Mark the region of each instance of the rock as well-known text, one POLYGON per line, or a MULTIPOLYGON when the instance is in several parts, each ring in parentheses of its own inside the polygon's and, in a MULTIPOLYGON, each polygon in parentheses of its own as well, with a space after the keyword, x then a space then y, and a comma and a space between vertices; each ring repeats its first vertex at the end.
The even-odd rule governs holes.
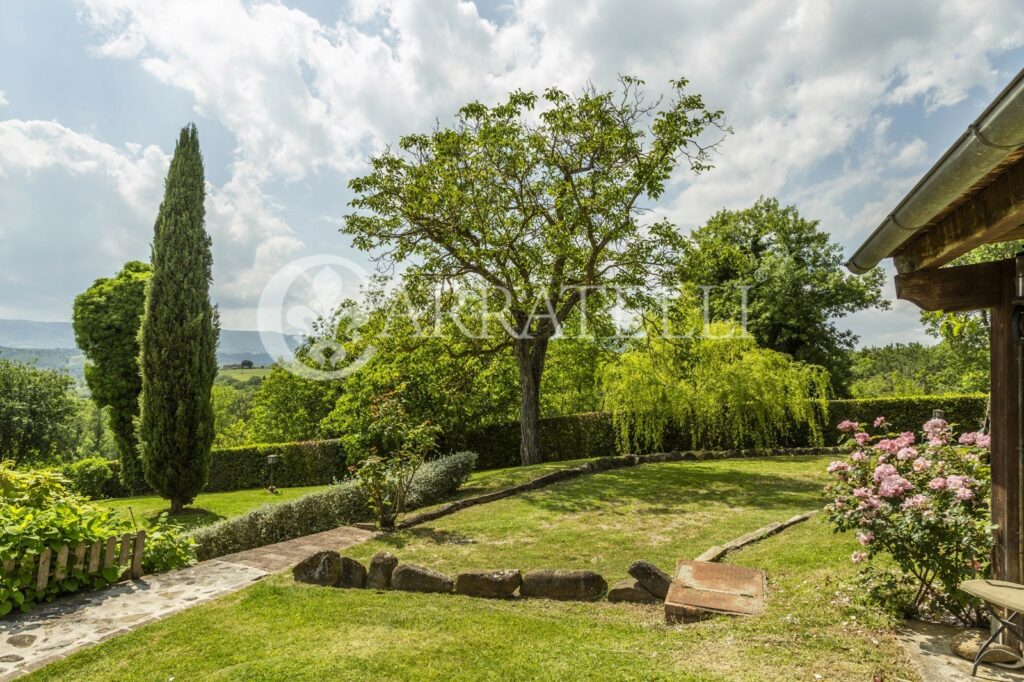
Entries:
POLYGON ((453 589, 453 582, 451 578, 443 574, 427 568, 406 564, 398 564, 395 568, 391 577, 391 588, 397 590, 433 593, 450 593, 453 589))
POLYGON ((7 654, 9 655, 0 656, 0 663, 15 663, 24 660, 22 656, 15 654, 7 654))
POLYGON ((522 583, 522 577, 519 570, 513 569, 492 571, 471 571, 458 574, 455 583, 455 593, 476 597, 493 598, 509 598, 522 583))
POLYGON ((386 551, 378 551, 371 559, 369 569, 367 584, 368 588, 381 590, 388 589, 391 585, 392 574, 399 561, 396 556, 386 551))
POLYGON ((332 551, 320 551, 303 560, 292 569, 294 579, 299 582, 324 586, 333 586, 337 584, 341 573, 342 560, 338 552, 332 551))
POLYGON ((36 641, 36 636, 29 634, 19 634, 8 637, 6 641, 8 645, 19 648, 23 648, 31 646, 36 641))
POLYGON ((609 602, 652 603, 661 603, 663 600, 650 593, 647 589, 634 578, 627 578, 616 583, 609 589, 607 597, 609 602))
POLYGON ((525 597, 536 597, 560 600, 596 600, 607 590, 607 584, 603 577, 595 572, 587 570, 540 570, 526 573, 523 577, 519 593, 525 597))
POLYGON ((664 601, 672 582, 671 577, 656 566, 649 562, 640 560, 632 563, 627 572, 651 594, 664 601))
POLYGON ((349 557, 341 557, 340 575, 336 585, 342 588, 362 588, 366 587, 367 581, 367 570, 361 563, 356 560, 349 557))
MULTIPOLYGON (((968 660, 973 661, 978 651, 987 639, 990 633, 985 630, 972 628, 962 631, 951 638, 950 647, 957 656, 968 660)), ((1018 657, 1011 648, 1000 644, 993 644, 988 648, 982 662, 993 663, 1012 663, 1017 661, 1018 657)))

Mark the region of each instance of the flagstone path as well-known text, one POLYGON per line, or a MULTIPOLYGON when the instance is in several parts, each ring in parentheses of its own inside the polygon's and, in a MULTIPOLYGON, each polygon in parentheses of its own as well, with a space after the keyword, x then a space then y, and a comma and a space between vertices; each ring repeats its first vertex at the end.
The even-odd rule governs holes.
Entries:
POLYGON ((265 576, 288 568, 314 552, 326 549, 340 550, 374 537, 374 532, 352 527, 340 528, 214 559, 183 569, 144 577, 138 580, 120 583, 98 590, 73 594, 37 608, 28 613, 0 619, 0 682, 6 682, 91 645, 130 631, 179 611, 241 589, 265 576))

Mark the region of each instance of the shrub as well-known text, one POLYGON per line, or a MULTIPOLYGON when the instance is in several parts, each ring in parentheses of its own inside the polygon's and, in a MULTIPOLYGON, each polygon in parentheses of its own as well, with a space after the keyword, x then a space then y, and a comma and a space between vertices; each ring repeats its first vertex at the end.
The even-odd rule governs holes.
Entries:
POLYGON ((108 459, 97 457, 89 457, 70 463, 62 468, 62 472, 69 482, 72 490, 79 494, 92 499, 100 499, 106 497, 110 482, 116 477, 108 459))
MULTIPOLYGON (((274 505, 265 505, 240 516, 198 529, 192 534, 197 546, 197 556, 203 560, 328 530, 369 518, 371 514, 366 494, 354 480, 335 485, 324 491, 309 494, 292 501, 274 505)), ((472 470, 476 459, 475 453, 462 452, 428 462, 420 468, 413 480, 409 501, 410 508, 442 499, 456 491, 472 470)))
MULTIPOLYGON (((987 513, 990 484, 989 467, 983 462, 987 454, 988 436, 978 433, 964 433, 959 440, 960 446, 952 444, 952 432, 945 420, 932 419, 924 424, 923 439, 919 444, 913 432, 870 434, 863 423, 843 421, 838 428, 850 435, 851 452, 846 459, 832 462, 827 470, 837 479, 825 488, 834 501, 825 508, 837 532, 858 531, 857 539, 866 550, 855 552, 850 559, 858 564, 885 552, 891 556, 907 581, 897 581, 895 593, 902 582, 911 582, 914 589, 905 610, 915 614, 930 611, 946 611, 967 625, 981 622, 978 604, 956 589, 963 580, 986 572, 989 560, 992 527, 987 513)), ((887 428, 879 419, 875 423, 875 429, 887 428)))
POLYGON ((974 431, 983 427, 988 401, 986 393, 960 395, 950 394, 839 400, 830 401, 830 424, 834 426, 841 420, 850 420, 856 422, 871 423, 878 415, 885 415, 890 429, 898 432, 915 431, 932 417, 933 410, 942 409, 947 422, 960 430, 974 431))
POLYGON ((181 526, 168 520, 168 514, 165 512, 160 516, 156 525, 147 531, 142 566, 144 572, 148 574, 179 568, 193 564, 196 559, 195 542, 190 536, 186 535, 181 526))
POLYGON ((271 454, 279 455, 273 470, 273 484, 277 487, 292 487, 328 484, 345 476, 346 455, 340 439, 328 440, 254 445, 217 449, 212 452, 208 482, 204 492, 214 492, 265 487, 270 484, 267 457, 271 454))

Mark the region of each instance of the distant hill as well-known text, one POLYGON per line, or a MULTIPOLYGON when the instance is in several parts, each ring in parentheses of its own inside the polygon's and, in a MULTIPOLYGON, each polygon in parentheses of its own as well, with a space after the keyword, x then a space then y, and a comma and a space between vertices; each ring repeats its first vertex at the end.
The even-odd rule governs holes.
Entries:
MULTIPOLYGON (((0 319, 0 358, 29 363, 42 367, 67 370, 77 377, 81 377, 84 358, 80 350, 76 348, 72 326, 69 322, 43 322, 0 319)), ((272 365, 276 360, 265 351, 258 332, 253 331, 221 329, 218 356, 219 365, 236 364, 248 359, 258 366, 272 365)), ((301 339, 295 337, 289 340, 294 347, 301 339)))

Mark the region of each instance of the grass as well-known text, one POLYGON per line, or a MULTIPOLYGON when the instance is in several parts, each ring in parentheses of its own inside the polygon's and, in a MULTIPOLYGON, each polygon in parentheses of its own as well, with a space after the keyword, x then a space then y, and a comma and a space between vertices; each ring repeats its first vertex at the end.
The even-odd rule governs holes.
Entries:
POLYGON ((250 369, 236 368, 220 368, 218 371, 218 376, 227 376, 239 380, 244 381, 254 376, 263 378, 269 374, 272 368, 270 367, 255 367, 250 369))
MULTIPOLYGON (((303 495, 325 489, 327 486, 280 488, 280 494, 275 495, 261 489, 200 494, 193 503, 180 514, 170 515, 170 519, 189 529, 196 528, 238 515, 265 504, 275 504, 294 499, 303 495)), ((137 523, 144 527, 151 527, 163 512, 169 512, 169 502, 157 496, 141 496, 98 501, 99 503, 114 509, 119 515, 128 518, 130 507, 137 523)))
MULTIPOLYGON (((126 680, 179 679, 232 680, 408 679, 425 680, 501 679, 790 680, 916 679, 883 616, 850 600, 848 583, 857 570, 848 560, 857 543, 851 537, 833 535, 823 519, 818 517, 729 557, 730 562, 767 569, 770 594, 765 614, 749 619, 718 618, 695 625, 665 625, 659 607, 527 600, 500 602, 452 596, 328 589, 295 584, 287 574, 275 576, 247 589, 103 643, 35 673, 28 680, 126 680)), ((587 476, 521 496, 465 510, 429 525, 348 550, 362 559, 385 547, 402 558, 450 572, 477 567, 588 567, 602 571, 610 581, 623 576, 630 561, 644 557, 666 566, 759 526, 819 506, 825 458, 776 458, 650 465, 587 476)))

